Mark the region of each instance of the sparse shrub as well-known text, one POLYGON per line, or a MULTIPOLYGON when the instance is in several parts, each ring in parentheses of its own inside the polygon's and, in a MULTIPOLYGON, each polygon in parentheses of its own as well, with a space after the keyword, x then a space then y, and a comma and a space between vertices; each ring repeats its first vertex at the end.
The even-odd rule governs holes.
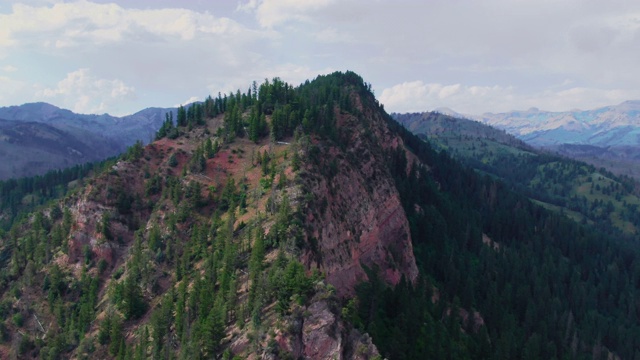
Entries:
POLYGON ((108 265, 107 261, 104 259, 100 259, 100 260, 98 263, 98 270, 101 275, 106 269, 108 265))
POLYGON ((118 267, 114 272, 112 276, 113 279, 118 280, 122 276, 124 272, 124 268, 122 267, 118 267))

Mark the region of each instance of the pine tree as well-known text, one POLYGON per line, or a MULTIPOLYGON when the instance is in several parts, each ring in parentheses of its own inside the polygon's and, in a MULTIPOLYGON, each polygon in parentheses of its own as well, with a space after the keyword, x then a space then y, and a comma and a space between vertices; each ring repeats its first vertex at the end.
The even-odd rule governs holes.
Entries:
POLYGON ((109 352, 112 356, 116 356, 119 353, 121 345, 123 344, 124 340, 122 333, 123 327, 122 321, 119 316, 113 315, 110 322, 109 343, 109 352))
POLYGON ((184 107, 181 104, 177 111, 177 126, 186 126, 187 124, 187 113, 184 107))
POLYGON ((220 314, 220 310, 213 308, 209 313, 203 327, 203 346, 202 351, 205 356, 209 358, 212 358, 217 356, 220 350, 220 344, 225 335, 224 323, 220 314))
POLYGON ((249 279, 251 283, 248 303, 251 307, 255 301, 257 290, 258 292, 258 283, 262 272, 265 253, 264 234, 262 227, 258 226, 255 229, 255 237, 249 261, 249 279))
POLYGON ((255 107, 253 107, 250 114, 249 121, 249 139, 257 143, 260 137, 260 116, 259 116, 255 107))
POLYGON ((215 155, 215 150, 212 142, 210 138, 207 138, 205 141, 204 148, 204 152, 206 157, 209 159, 213 158, 215 155))

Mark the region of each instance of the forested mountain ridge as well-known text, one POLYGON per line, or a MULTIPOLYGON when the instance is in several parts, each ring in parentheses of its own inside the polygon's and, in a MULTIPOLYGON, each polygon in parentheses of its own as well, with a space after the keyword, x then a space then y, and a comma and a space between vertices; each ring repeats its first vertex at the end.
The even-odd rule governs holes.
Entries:
POLYGON ((183 358, 355 359, 478 358, 632 358, 638 354, 638 304, 635 295, 640 285, 639 246, 578 224, 534 204, 496 179, 482 176, 416 137, 386 114, 363 79, 351 72, 322 76, 295 87, 274 79, 235 94, 207 100, 192 111, 178 109, 175 124, 169 115, 151 145, 137 144, 74 192, 16 221, 8 232, 0 234, 0 310, 5 320, 0 323, 2 357, 45 358, 183 358))
POLYGON ((626 101, 621 104, 603 107, 591 110, 575 110, 560 112, 543 111, 535 108, 524 111, 515 111, 503 113, 487 113, 480 116, 470 116, 468 117, 507 131, 533 146, 547 148, 567 156, 590 163, 598 167, 604 166, 614 173, 628 175, 640 180, 640 173, 636 170, 640 161, 640 144, 639 140, 640 130, 640 101, 626 101))
MULTIPOLYGON (((169 115, 153 143, 145 147, 138 142, 113 167, 86 181, 84 187, 58 203, 17 224, 3 238, 3 249, 7 255, 3 298, 12 319, 3 330, 10 340, 4 352, 30 357, 111 357, 173 354, 182 358, 207 357, 224 352, 245 356, 252 354, 288 354, 318 358, 347 355, 351 358, 372 358, 378 353, 370 340, 341 319, 337 294, 353 294, 355 284, 368 278, 362 267, 385 269, 388 284, 398 283, 402 277, 415 280, 417 271, 411 248, 408 223, 388 172, 380 164, 384 162, 381 151, 358 156, 320 140, 335 131, 335 121, 355 121, 333 107, 321 89, 331 89, 339 77, 320 87, 311 85, 295 90, 279 80, 254 87, 254 93, 227 96, 195 105, 195 111, 178 109, 175 126, 169 115), (384 175, 377 181, 368 178, 349 194, 332 182, 337 173, 324 177, 318 167, 352 162, 355 170, 364 159, 372 172, 384 175), (347 208, 344 203, 327 199, 334 196, 369 197, 370 212, 355 213, 335 224, 338 208, 347 208), (361 232, 365 222, 369 232, 363 240, 369 247, 357 247, 352 236, 330 231, 332 225, 361 232), (321 147, 337 156, 327 164, 328 155, 315 160, 321 147), (396 208, 376 209, 377 203, 396 204, 396 208), (335 287, 325 285, 319 271, 323 271, 335 287), (319 220, 307 223, 302 220, 315 216, 319 220), (325 188, 309 192, 310 186, 325 188)), ((347 99, 352 90, 337 88, 347 99)))
POLYGON ((165 119, 166 112, 175 112, 175 109, 149 108, 128 116, 118 117, 107 115, 90 115, 76 114, 68 110, 58 108, 46 103, 31 103, 18 106, 0 107, 0 161, 0 179, 17 178, 28 176, 41 175, 50 170, 63 169, 75 165, 103 160, 109 157, 118 155, 139 140, 145 143, 150 141, 165 119))
POLYGON ((472 168, 499 178, 517 189, 521 193, 550 209, 562 212, 578 222, 595 224, 602 230, 618 236, 637 237, 640 223, 640 194, 637 182, 626 176, 617 176, 604 169, 532 147, 501 130, 496 129, 475 121, 436 113, 421 113, 419 114, 393 114, 394 118, 417 135, 425 137, 436 148, 445 150, 472 168))
POLYGON ((521 140, 503 130, 499 130, 494 127, 486 125, 478 121, 475 121, 458 116, 444 114, 437 112, 415 113, 408 113, 404 114, 394 113, 390 115, 397 121, 412 132, 416 134, 424 134, 433 137, 461 136, 485 139, 524 150, 530 150, 533 148, 521 140))

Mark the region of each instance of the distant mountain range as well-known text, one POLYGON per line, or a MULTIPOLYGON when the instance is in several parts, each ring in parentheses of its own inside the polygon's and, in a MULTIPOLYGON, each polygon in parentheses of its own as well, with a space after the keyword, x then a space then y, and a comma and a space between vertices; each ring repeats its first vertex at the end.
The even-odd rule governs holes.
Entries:
POLYGON ((79 114, 45 103, 31 103, 22 105, 0 108, 0 179, 15 178, 42 174, 49 170, 68 167, 77 164, 100 160, 119 154, 138 140, 148 143, 162 124, 166 113, 175 110, 171 108, 148 108, 129 116, 115 117, 107 114, 99 115, 87 115, 79 114))
POLYGON ((505 131, 533 146, 544 148, 577 159, 588 162, 599 167, 605 167, 614 172, 640 178, 640 101, 627 101, 617 105, 604 107, 592 110, 577 110, 562 112, 543 111, 533 107, 526 111, 515 111, 503 113, 488 113, 478 116, 461 114, 446 108, 438 109, 437 112, 456 117, 461 117, 478 121, 505 131))
MULTIPOLYGON (((148 143, 162 124, 168 111, 176 112, 176 108, 147 108, 129 116, 117 117, 106 114, 100 115, 82 115, 41 102, 0 108, 0 179, 14 178, 42 174, 49 170, 68 167, 76 164, 99 160, 119 154, 138 140, 148 143)), ((628 101, 618 105, 583 111, 551 112, 532 108, 526 111, 515 111, 503 113, 486 113, 480 116, 459 114, 449 109, 437 109, 439 113, 475 120, 502 130, 533 146, 546 148, 564 155, 590 162, 597 166, 605 166, 615 172, 640 178, 640 170, 634 170, 640 162, 640 101, 628 101)), ((420 129, 410 129, 418 134, 420 129)), ((472 131, 485 131, 479 128, 472 131)))
POLYGON ((640 146, 640 101, 628 101, 614 106, 609 106, 591 110, 578 110, 563 112, 552 112, 544 111, 533 108, 526 111, 515 111, 504 113, 486 113, 480 116, 471 116, 471 118, 504 130, 533 145, 545 147, 554 145, 569 144, 592 145, 600 147, 617 146, 640 146))

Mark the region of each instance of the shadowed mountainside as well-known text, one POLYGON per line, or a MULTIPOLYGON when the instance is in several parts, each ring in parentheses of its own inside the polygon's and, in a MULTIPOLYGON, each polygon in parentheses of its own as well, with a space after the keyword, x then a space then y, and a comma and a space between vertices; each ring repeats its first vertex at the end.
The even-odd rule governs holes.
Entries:
POLYGON ((32 103, 19 106, 0 107, 0 179, 16 178, 43 174, 49 170, 60 169, 78 164, 101 160, 121 153, 138 140, 146 143, 153 139, 155 133, 160 127, 165 119, 165 113, 176 111, 174 109, 149 108, 132 115, 118 118, 108 115, 81 115, 44 103, 32 103))

